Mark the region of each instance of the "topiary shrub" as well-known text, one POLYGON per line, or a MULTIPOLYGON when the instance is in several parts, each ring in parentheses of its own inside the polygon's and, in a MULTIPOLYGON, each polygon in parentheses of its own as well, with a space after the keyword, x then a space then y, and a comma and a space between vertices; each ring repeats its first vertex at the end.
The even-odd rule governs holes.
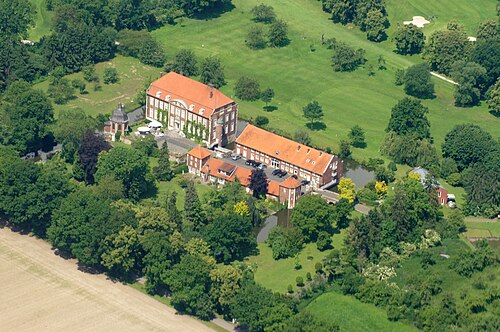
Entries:
POLYGON ((303 287, 304 285, 304 281, 302 277, 298 276, 296 278, 296 285, 299 287, 303 287))

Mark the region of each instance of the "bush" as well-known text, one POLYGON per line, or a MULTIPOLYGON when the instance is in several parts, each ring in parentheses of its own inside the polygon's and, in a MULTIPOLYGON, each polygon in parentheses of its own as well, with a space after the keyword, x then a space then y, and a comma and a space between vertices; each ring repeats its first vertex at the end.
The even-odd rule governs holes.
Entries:
POLYGON ((308 132, 304 130, 300 129, 296 131, 295 132, 293 136, 293 140, 299 143, 306 145, 311 145, 311 138, 308 132))
POLYGON ((271 22, 276 18, 273 7, 272 6, 268 6, 264 4, 260 4, 252 8, 251 12, 254 17, 254 20, 258 22, 270 23, 271 22))
POLYGON ((257 116, 255 119, 255 125, 259 127, 262 127, 268 124, 269 123, 269 119, 267 117, 263 116, 257 116))
POLYGON ((318 262, 315 265, 315 272, 317 273, 319 273, 324 272, 322 271, 323 267, 322 263, 318 262))
POLYGON ((103 78, 104 84, 113 84, 118 82, 119 80, 118 73, 116 69, 117 68, 107 68, 104 70, 104 74, 103 78))
POLYGON ((260 99, 260 86, 257 80, 244 76, 240 77, 235 86, 235 96, 242 100, 253 101, 260 99))
POLYGON ((311 273, 309 272, 307 272, 306 275, 306 279, 307 281, 311 281, 312 279, 311 273))
POLYGON ((290 283, 287 288, 288 293, 291 294, 294 292, 293 287, 290 283))
POLYGON ((426 63, 422 63, 409 67, 406 71, 404 79, 404 87, 406 94, 419 98, 425 99, 433 97, 434 93, 434 84, 431 80, 431 76, 428 65, 426 63))
POLYGON ((388 165, 387 168, 392 171, 395 172, 397 171, 397 167, 396 162, 395 164, 392 160, 388 165))
POLYGON ((72 80, 71 85, 76 89, 78 89, 80 94, 84 94, 85 92, 86 85, 84 81, 76 79, 74 80, 72 80))
POLYGON ((446 179, 449 184, 453 186, 460 186, 461 184, 461 174, 457 172, 455 173, 451 173, 446 179))
POLYGON ((331 248, 331 243, 332 241, 330 235, 326 232, 320 232, 318 235, 317 241, 316 245, 317 245, 318 250, 323 251, 331 248))
POLYGON ((83 68, 83 77, 85 81, 89 82, 93 82, 97 80, 98 78, 96 74, 95 66, 94 65, 90 65, 83 68))
POLYGON ((263 30, 261 26, 255 25, 256 26, 252 26, 247 35, 245 42, 248 47, 252 49, 261 49, 266 47, 266 39, 265 39, 263 30))
POLYGON ((405 72, 405 70, 403 69, 397 69, 395 73, 395 84, 396 86, 400 86, 404 84, 405 72))
POLYGON ((269 236, 266 242, 272 250, 273 259, 277 259, 290 257, 294 256, 299 253, 303 246, 303 239, 302 235, 298 229, 292 228, 285 228, 278 226, 269 232, 269 236))
POLYGON ((358 66, 366 62, 365 56, 365 50, 360 48, 356 50, 341 42, 336 44, 334 50, 334 54, 332 58, 332 66, 335 72, 336 71, 344 72, 349 71, 353 71, 358 68, 358 66))
POLYGON ((303 287, 304 285, 304 281, 302 277, 298 276, 296 278, 296 285, 299 287, 303 287))

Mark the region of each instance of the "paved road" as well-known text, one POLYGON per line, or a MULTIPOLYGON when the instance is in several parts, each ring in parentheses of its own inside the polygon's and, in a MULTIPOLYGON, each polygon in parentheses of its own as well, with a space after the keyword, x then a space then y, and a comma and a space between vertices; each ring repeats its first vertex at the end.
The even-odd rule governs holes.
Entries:
POLYGON ((157 143, 159 148, 161 148, 166 140, 170 151, 170 152, 178 154, 184 154, 198 145, 197 143, 189 139, 180 136, 177 132, 173 131, 169 131, 165 131, 165 136, 161 137, 156 137, 157 143))

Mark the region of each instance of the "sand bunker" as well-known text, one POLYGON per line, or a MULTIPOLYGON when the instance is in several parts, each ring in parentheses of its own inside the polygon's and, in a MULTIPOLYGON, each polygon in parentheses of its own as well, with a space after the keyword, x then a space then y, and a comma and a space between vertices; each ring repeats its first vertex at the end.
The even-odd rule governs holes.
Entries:
POLYGON ((468 41, 472 42, 476 42, 477 40, 477 38, 472 36, 469 36, 467 37, 468 41))
POLYGON ((413 16, 413 20, 411 21, 404 21, 403 23, 406 25, 412 24, 420 28, 423 28, 425 24, 431 23, 423 17, 421 16, 413 16))

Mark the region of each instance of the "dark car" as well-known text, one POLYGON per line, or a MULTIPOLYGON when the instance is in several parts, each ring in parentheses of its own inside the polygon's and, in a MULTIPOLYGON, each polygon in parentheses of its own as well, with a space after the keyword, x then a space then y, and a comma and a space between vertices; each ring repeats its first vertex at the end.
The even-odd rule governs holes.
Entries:
POLYGON ((298 176, 295 174, 291 176, 292 178, 297 179, 298 179, 298 176))
POLYGON ((288 173, 285 171, 280 171, 280 172, 277 176, 281 178, 287 175, 288 173))
POLYGON ((301 182, 302 185, 308 185, 310 182, 311 181, 303 180, 301 182))
POLYGON ((272 175, 275 176, 277 176, 280 172, 281 174, 281 170, 277 169, 275 169, 272 171, 272 175))
POLYGON ((246 165, 253 165, 253 160, 247 159, 245 162, 246 165))

